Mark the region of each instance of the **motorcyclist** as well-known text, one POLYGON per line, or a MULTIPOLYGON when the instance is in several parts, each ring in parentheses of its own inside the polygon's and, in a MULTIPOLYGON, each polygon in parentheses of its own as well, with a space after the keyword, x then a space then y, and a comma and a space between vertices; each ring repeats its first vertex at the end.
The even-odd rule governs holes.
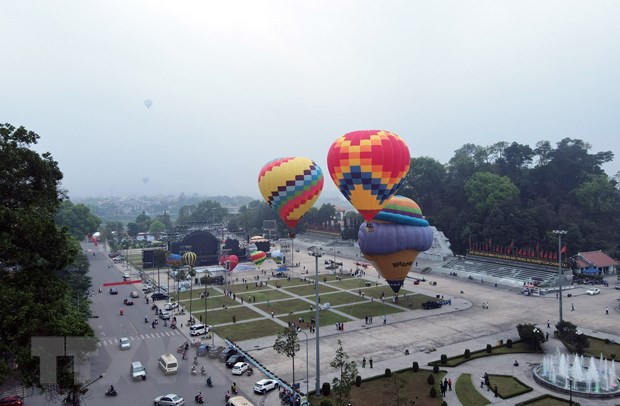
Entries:
POLYGON ((192 375, 196 375, 196 367, 194 364, 191 369, 191 371, 192 375))
POLYGON ((231 396, 229 391, 228 390, 225 394, 225 400, 227 401, 229 400, 231 396))
POLYGON ((108 388, 108 393, 110 393, 111 394, 116 392, 114 386, 112 385, 111 384, 109 390, 108 388))
POLYGON ((204 365, 202 365, 201 368, 201 374, 204 375, 206 374, 206 369, 204 365))
POLYGON ((233 394, 237 394, 237 387, 236 382, 232 382, 234 383, 231 386, 231 390, 233 394))
POLYGON ((211 376, 209 376, 206 381, 207 385, 207 386, 211 387, 213 386, 211 376))
POLYGON ((120 314, 121 316, 125 313, 124 312, 123 308, 120 308, 120 314))
POLYGON ((148 316, 145 315, 145 323, 148 323, 148 316))
POLYGON ((195 401, 199 403, 203 403, 204 399, 201 391, 197 391, 199 392, 195 395, 195 401))

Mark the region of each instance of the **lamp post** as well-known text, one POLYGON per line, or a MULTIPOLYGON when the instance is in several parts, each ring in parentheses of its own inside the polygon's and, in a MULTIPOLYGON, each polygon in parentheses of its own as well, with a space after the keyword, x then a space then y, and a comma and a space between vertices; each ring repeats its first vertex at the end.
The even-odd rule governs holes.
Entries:
POLYGON ((319 333, 320 329, 319 324, 319 286, 318 279, 319 281, 318 266, 318 258, 322 256, 322 253, 314 247, 312 247, 312 250, 308 252, 310 255, 315 257, 315 316, 316 338, 316 376, 315 397, 321 397, 320 386, 320 352, 319 333))
POLYGON ((308 371, 309 358, 308 355, 308 336, 306 332, 302 330, 299 330, 298 333, 303 333, 305 337, 306 355, 306 396, 308 393, 309 378, 308 371))
POLYGON ((562 257, 561 246, 562 236, 567 234, 567 230, 553 230, 552 233, 558 235, 558 261, 559 283, 559 322, 561 323, 563 320, 562 293, 563 274, 562 269, 562 257))
POLYGON ((572 406, 572 390, 573 378, 571 375, 568 379, 569 383, 569 406, 572 406))

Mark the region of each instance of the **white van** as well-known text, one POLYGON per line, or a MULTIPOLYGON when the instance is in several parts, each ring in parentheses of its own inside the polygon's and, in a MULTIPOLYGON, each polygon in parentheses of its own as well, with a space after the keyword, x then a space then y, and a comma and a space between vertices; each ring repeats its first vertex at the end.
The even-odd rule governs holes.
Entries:
POLYGON ((132 379, 140 379, 145 380, 146 378, 146 374, 145 370, 143 366, 140 361, 136 361, 131 363, 130 369, 130 373, 132 377, 132 379))
POLYGON ((213 327, 199 323, 195 324, 190 327, 189 332, 190 336, 204 335, 211 331, 212 328, 213 327))
POLYGON ((242 396, 235 396, 230 398, 226 404, 226 406, 254 406, 251 402, 242 396))
POLYGON ((165 354, 162 354, 159 358, 158 362, 159 366, 165 374, 176 374, 178 369, 178 362, 175 356, 169 353, 165 354))

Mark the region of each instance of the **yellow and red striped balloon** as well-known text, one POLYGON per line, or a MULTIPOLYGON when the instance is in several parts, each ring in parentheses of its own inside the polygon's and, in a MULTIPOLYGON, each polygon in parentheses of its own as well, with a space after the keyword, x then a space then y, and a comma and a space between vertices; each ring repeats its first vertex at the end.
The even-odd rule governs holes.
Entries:
POLYGON ((330 147, 327 158, 328 168, 332 179, 340 191, 351 203, 364 218, 369 223, 386 204, 397 191, 409 169, 410 161, 409 149, 402 139, 392 132, 381 130, 361 130, 348 133, 338 138, 330 147))
POLYGON ((319 166, 309 158, 301 157, 289 157, 272 160, 259 171, 258 183, 261 194, 270 206, 290 228, 294 229, 299 221, 313 205, 321 193, 324 182, 323 174, 319 166))
POLYGON ((183 262, 188 265, 188 266, 193 267, 196 261, 197 257, 197 256, 194 252, 188 251, 183 254, 183 262))

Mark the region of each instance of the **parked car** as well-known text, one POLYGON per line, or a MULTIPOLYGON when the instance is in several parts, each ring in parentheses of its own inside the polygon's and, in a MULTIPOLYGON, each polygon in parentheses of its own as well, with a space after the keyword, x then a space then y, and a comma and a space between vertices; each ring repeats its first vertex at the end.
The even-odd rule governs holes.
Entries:
POLYGON ((598 288, 591 288, 593 289, 588 289, 586 292, 587 295, 595 295, 600 294, 600 289, 598 288))
POLYGON ((615 287, 616 290, 620 290, 620 284, 617 284, 615 287))
POLYGON ((127 298, 125 299, 124 299, 123 303, 128 306, 130 306, 134 304, 133 300, 127 298))
POLYGON ((223 350, 222 351, 219 356, 220 361, 225 362, 231 356, 235 354, 237 354, 237 350, 236 350, 232 348, 227 348, 223 350))
POLYGON ((0 405, 5 406, 22 406, 24 405, 23 400, 20 396, 13 395, 11 396, 7 396, 0 399, 0 405))
POLYGON ((247 359, 246 358, 245 356, 241 354, 235 354, 231 356, 230 356, 226 362, 226 367, 231 368, 238 363, 243 362, 247 359))
POLYGON ((249 364, 245 362, 238 362, 233 366, 232 370, 232 374, 235 375, 241 375, 245 373, 249 368, 249 364))
POLYGON ((172 310, 178 307, 178 304, 173 302, 168 302, 164 304, 163 308, 166 310, 172 310))
POLYGON ((256 382, 252 390, 256 393, 263 394, 263 395, 267 392, 274 389, 278 389, 279 388, 279 384, 276 380, 270 379, 263 379, 257 382, 256 382))
POLYGON ((431 309, 441 308, 442 306, 442 304, 438 302, 434 301, 429 301, 422 303, 422 308, 426 310, 431 309))
POLYGON ((131 348, 130 340, 126 337, 124 337, 119 340, 120 349, 123 350, 127 350, 131 348))
POLYGON ((127 279, 131 276, 130 275, 128 272, 124 272, 123 274, 123 278, 126 279, 127 279))
POLYGON ((118 294, 118 290, 115 288, 111 288, 110 287, 109 292, 112 295, 116 295, 118 294))
POLYGON ((159 313, 159 317, 163 320, 168 320, 172 317, 170 317, 170 313, 167 311, 163 311, 160 309, 159 313))
POLYGON ((168 295, 164 293, 160 292, 156 292, 151 295, 151 299, 155 301, 156 300, 166 300, 168 299, 168 295))
POLYGON ((159 396, 154 399, 153 404, 155 406, 181 406, 185 404, 184 399, 178 395, 174 394, 166 394, 168 395, 159 396))
POLYGON ((130 294, 131 297, 134 298, 139 298, 139 293, 136 291, 132 291, 130 294))

